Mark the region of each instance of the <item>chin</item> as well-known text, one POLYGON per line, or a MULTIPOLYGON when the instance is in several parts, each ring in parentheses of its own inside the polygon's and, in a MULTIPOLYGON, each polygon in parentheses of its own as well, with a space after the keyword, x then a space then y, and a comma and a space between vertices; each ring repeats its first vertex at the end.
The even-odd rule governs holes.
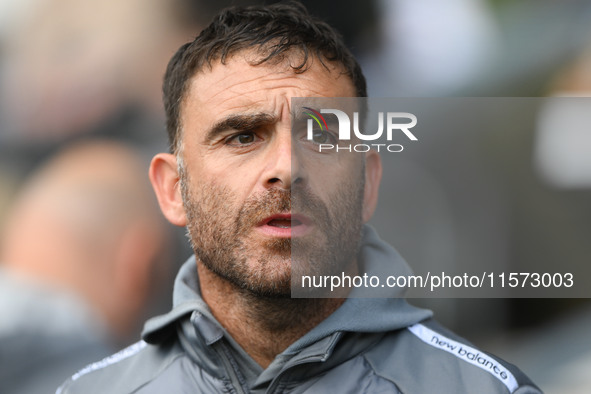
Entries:
POLYGON ((264 283, 253 283, 243 284, 242 288, 247 291, 254 296, 258 298, 265 298, 280 299, 291 298, 291 277, 287 280, 276 281, 264 283))

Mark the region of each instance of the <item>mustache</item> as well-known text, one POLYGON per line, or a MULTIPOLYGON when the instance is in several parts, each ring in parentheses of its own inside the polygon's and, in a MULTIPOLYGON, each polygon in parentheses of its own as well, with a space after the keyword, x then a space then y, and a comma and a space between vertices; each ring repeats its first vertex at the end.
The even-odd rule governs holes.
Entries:
POLYGON ((268 217, 279 213, 290 212, 304 215, 311 218, 315 222, 324 223, 329 224, 329 210, 320 198, 307 189, 299 188, 293 191, 289 190, 272 188, 262 194, 255 195, 246 200, 237 217, 237 232, 239 233, 255 226, 268 217))

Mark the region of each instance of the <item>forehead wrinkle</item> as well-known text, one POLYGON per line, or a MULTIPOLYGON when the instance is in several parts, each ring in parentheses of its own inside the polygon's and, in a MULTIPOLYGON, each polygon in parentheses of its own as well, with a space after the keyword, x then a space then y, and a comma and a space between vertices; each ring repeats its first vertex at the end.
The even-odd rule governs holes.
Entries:
MULTIPOLYGON (((241 79, 235 83, 231 83, 224 89, 220 89, 220 91, 208 98, 210 99, 214 98, 219 94, 223 93, 232 88, 258 80, 262 78, 265 80, 283 79, 292 75, 303 75, 301 74, 296 74, 293 70, 289 69, 281 71, 277 71, 275 67, 271 67, 268 65, 260 65, 254 66, 246 63, 249 67, 256 68, 272 68, 274 72, 263 75, 256 75, 251 78, 244 80, 244 70, 238 69, 228 73, 224 73, 222 77, 212 81, 202 88, 205 91, 209 91, 213 85, 218 85, 229 79, 234 78, 235 75, 239 75, 241 79)), ((224 67, 226 70, 235 67, 241 67, 242 65, 235 60, 224 64, 218 63, 210 70, 206 72, 200 72, 193 76, 191 82, 191 89, 194 89, 196 84, 198 84, 208 80, 208 75, 216 74, 217 68, 224 67)))
MULTIPOLYGON (((212 100, 216 98, 220 99, 218 105, 225 104, 234 100, 237 100, 251 96, 255 96, 261 92, 289 97, 306 97, 311 95, 318 96, 327 96, 323 93, 321 88, 308 87, 301 84, 289 83, 273 86, 260 86, 265 83, 262 81, 252 88, 244 92, 235 85, 225 90, 218 92, 209 98, 207 100, 212 100), (305 96, 302 94, 298 94, 298 91, 302 91, 305 90, 305 96), (224 94, 228 97, 223 97, 224 94)), ((254 101, 266 101, 264 100, 258 99, 254 101)))
POLYGON ((211 70, 197 73, 192 79, 190 88, 183 100, 181 108, 180 122, 181 126, 185 123, 186 117, 189 113, 206 115, 200 109, 210 107, 217 108, 217 115, 228 114, 232 111, 249 112, 255 110, 273 113, 281 119, 285 111, 290 112, 291 106, 289 102, 292 97, 355 97, 355 89, 351 80, 347 75, 339 71, 338 67, 333 67, 329 70, 312 66, 303 73, 297 73, 288 67, 278 69, 276 65, 261 65, 253 66, 242 60, 236 58, 228 63, 215 65, 211 70), (286 101, 288 106, 283 108, 286 101))
MULTIPOLYGON (((230 92, 235 93, 234 90, 238 87, 245 84, 251 83, 261 78, 260 76, 256 76, 246 80, 239 80, 238 82, 229 84, 230 85, 220 89, 212 95, 206 98, 207 100, 211 100, 222 94, 230 92)), ((194 79, 191 85, 193 90, 197 92, 201 90, 206 92, 210 92, 215 89, 211 89, 212 86, 217 86, 221 84, 226 80, 233 77, 233 75, 239 73, 238 71, 224 76, 220 80, 216 80, 212 81, 201 89, 195 86, 199 84, 199 79, 194 79)))
MULTIPOLYGON (((261 102, 266 103, 270 101, 268 97, 262 98, 257 97, 249 100, 249 96, 255 96, 261 92, 268 92, 272 94, 275 90, 283 90, 283 92, 275 92, 277 96, 289 99, 293 97, 328 97, 322 91, 322 86, 318 88, 305 87, 300 84, 295 84, 286 84, 273 87, 262 87, 258 85, 252 90, 241 92, 237 92, 228 90, 218 93, 217 95, 226 93, 229 96, 216 104, 222 105, 235 100, 246 99, 246 102, 233 105, 229 108, 246 107, 255 105, 261 102), (305 90, 305 95, 298 92, 298 91, 305 90)), ((348 97, 347 92, 343 91, 345 97, 348 97)))
MULTIPOLYGON (((303 86, 309 84, 313 86, 318 86, 314 78, 308 77, 307 72, 301 73, 296 73, 290 69, 282 71, 277 71, 273 69, 272 73, 261 75, 257 75, 247 79, 243 79, 243 70, 237 70, 224 75, 220 78, 210 82, 201 89, 195 86, 207 81, 207 75, 215 74, 215 68, 207 73, 201 73, 195 76, 191 84, 192 90, 197 93, 201 91, 209 92, 214 91, 212 95, 205 99, 212 100, 222 94, 229 93, 240 96, 257 92, 261 90, 278 89, 287 89, 291 88, 298 89, 305 89, 322 96, 318 91, 307 86, 303 86), (283 85, 275 85, 264 87, 260 87, 261 84, 272 83, 277 80, 291 79, 294 78, 300 83, 295 84, 293 82, 283 85), (225 88, 215 89, 210 88, 221 84, 225 81, 235 77, 235 75, 240 75, 240 79, 234 83, 230 83, 225 88), (258 89, 252 90, 245 92, 236 92, 235 90, 240 89, 243 85, 254 83, 258 89)), ((336 70, 329 71, 323 69, 323 73, 327 75, 326 80, 333 81, 337 81, 344 77, 345 84, 349 83, 353 89, 352 82, 342 73, 335 74, 336 70)), ((215 67, 236 67, 241 66, 234 64, 220 64, 215 67)), ((249 65, 249 67, 256 68, 262 67, 266 68, 270 68, 270 66, 261 65, 255 66, 249 65)), ((331 83, 329 86, 320 85, 320 87, 330 87, 331 83)))

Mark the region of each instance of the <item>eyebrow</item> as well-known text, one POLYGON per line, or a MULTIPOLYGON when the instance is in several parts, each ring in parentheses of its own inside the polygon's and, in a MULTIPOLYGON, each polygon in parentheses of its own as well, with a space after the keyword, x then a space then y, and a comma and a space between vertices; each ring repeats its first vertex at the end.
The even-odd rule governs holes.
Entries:
POLYGON ((266 125, 276 123, 278 119, 276 116, 268 113, 257 113, 255 114, 243 114, 231 115, 215 123, 207 132, 205 136, 205 141, 212 141, 219 135, 229 130, 246 131, 256 129, 266 125))
MULTIPOLYGON (((309 115, 306 113, 310 111, 304 108, 306 107, 301 106, 303 107, 299 107, 291 113, 292 119, 299 121, 305 120, 309 118, 309 115)), ((318 108, 318 109, 314 107, 311 108, 319 112, 321 110, 318 108)))

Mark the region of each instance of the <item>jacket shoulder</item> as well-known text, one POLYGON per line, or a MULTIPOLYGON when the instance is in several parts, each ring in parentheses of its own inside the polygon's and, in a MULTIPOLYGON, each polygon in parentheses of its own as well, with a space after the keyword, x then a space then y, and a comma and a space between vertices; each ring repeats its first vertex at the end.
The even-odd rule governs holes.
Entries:
POLYGON ((57 389, 56 394, 83 394, 105 393, 119 394, 135 392, 141 387, 154 380, 182 358, 183 354, 182 349, 173 341, 155 346, 142 341, 140 341, 112 355, 85 367, 72 376, 57 389))
POLYGON ((380 342, 364 355, 376 374, 396 383, 402 392, 423 392, 456 393, 466 392, 493 393, 541 394, 540 389, 536 387, 526 375, 513 365, 495 356, 478 349, 467 341, 441 326, 433 318, 388 334, 380 342))

